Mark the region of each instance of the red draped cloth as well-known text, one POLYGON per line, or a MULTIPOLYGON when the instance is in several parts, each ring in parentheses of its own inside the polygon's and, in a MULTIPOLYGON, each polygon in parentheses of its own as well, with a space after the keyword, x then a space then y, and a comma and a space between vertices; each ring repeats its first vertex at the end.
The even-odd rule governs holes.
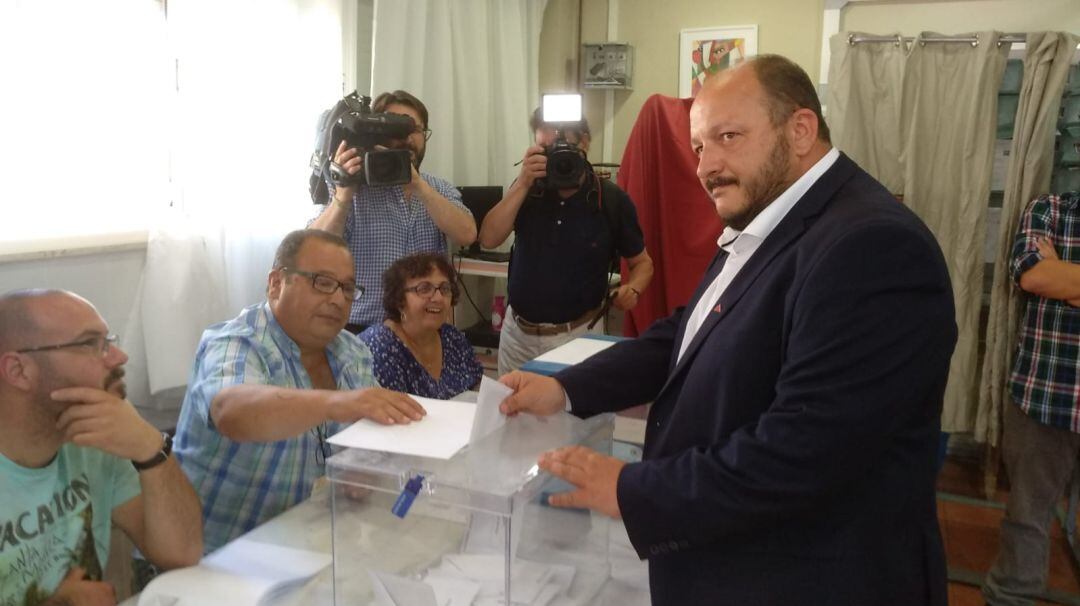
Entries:
MULTIPOLYGON (((639 335, 656 319, 669 315, 676 307, 685 305, 717 249, 716 241, 723 228, 712 201, 701 186, 696 175, 697 159, 690 146, 689 111, 693 100, 651 95, 641 109, 624 151, 617 179, 618 184, 634 201, 648 251, 654 263, 655 271, 650 287, 643 293, 637 306, 625 315, 624 334, 631 337, 639 335)), ((628 275, 624 260, 623 273, 628 275)))

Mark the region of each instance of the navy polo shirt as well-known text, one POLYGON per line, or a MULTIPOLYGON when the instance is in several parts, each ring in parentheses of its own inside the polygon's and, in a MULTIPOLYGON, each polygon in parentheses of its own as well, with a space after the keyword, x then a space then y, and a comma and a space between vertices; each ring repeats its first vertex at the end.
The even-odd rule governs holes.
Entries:
POLYGON ((514 226, 516 235, 509 268, 508 289, 510 304, 519 316, 533 323, 562 323, 574 320, 600 305, 607 293, 607 274, 613 246, 623 258, 635 257, 644 250, 644 240, 633 202, 627 194, 616 187, 607 190, 618 194, 619 230, 615 243, 605 215, 599 205, 613 202, 602 198, 595 178, 589 178, 583 187, 563 201, 555 190, 547 190, 542 197, 527 197, 516 217, 514 226))

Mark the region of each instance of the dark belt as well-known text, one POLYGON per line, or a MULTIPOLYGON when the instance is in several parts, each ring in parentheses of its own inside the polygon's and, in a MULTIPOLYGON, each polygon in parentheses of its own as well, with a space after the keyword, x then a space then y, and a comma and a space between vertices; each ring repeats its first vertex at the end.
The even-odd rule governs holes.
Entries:
POLYGON ((600 310, 600 306, 586 312, 580 317, 568 322, 554 324, 552 323, 535 323, 525 319, 515 312, 513 312, 513 316, 516 322, 523 332, 537 336, 552 336, 569 332, 579 327, 588 323, 595 318, 600 310))

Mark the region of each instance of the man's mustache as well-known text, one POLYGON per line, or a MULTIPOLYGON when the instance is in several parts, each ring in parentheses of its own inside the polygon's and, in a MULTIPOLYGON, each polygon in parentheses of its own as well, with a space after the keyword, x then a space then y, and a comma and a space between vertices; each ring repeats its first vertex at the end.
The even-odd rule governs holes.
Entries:
POLYGON ((719 176, 717 177, 713 177, 705 181, 705 188, 710 191, 717 187, 735 185, 739 185, 739 179, 732 177, 727 177, 719 176))
POLYGON ((110 388, 110 387, 121 381, 125 375, 125 371, 122 367, 118 367, 111 371, 106 379, 104 384, 104 388, 107 392, 110 388))

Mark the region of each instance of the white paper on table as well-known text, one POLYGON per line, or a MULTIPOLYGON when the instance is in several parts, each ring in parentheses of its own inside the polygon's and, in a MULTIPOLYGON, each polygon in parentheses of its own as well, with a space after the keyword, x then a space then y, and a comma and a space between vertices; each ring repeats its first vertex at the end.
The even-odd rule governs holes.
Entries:
POLYGON ((360 420, 328 439, 331 444, 351 448, 357 448, 443 459, 448 459, 469 442, 477 405, 467 402, 439 400, 411 395, 428 413, 421 421, 414 421, 406 425, 380 425, 367 419, 360 420))
POLYGON ((212 603, 227 603, 239 606, 246 605, 264 604, 314 577, 332 563, 331 555, 248 540, 240 538, 203 558, 199 565, 165 572, 157 577, 140 593, 139 606, 182 606, 212 603))
POLYGON ((414 580, 399 576, 375 571, 368 571, 373 583, 374 593, 378 602, 387 606, 445 606, 445 603, 437 601, 433 588, 425 582, 414 580))
POLYGON ((499 411, 499 406, 505 398, 512 394, 513 390, 499 382, 485 376, 481 380, 481 385, 477 399, 476 412, 470 439, 471 444, 496 430, 505 424, 507 417, 499 411))
POLYGON ((578 363, 616 344, 611 340, 580 337, 570 341, 535 358, 535 362, 545 362, 570 365, 578 363))
POLYGON ((276 584, 290 584, 312 578, 332 563, 332 557, 328 554, 258 542, 241 538, 229 543, 203 558, 201 565, 224 572, 247 578, 257 578, 272 581, 276 584))
POLYGON ((275 583, 262 579, 242 579, 227 573, 200 566, 193 566, 169 571, 154 578, 139 595, 138 606, 185 606, 212 603, 222 603, 253 606, 262 602, 275 583))

